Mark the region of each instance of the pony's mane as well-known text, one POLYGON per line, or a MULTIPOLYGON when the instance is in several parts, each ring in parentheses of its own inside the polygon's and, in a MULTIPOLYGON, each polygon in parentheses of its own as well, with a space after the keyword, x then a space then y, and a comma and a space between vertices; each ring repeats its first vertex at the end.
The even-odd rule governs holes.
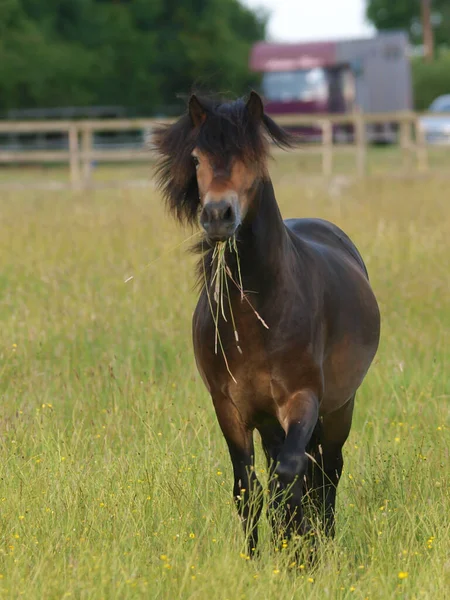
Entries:
POLYGON ((203 97, 199 102, 206 115, 203 123, 199 126, 195 126, 188 112, 173 124, 156 128, 152 138, 158 156, 156 168, 157 183, 162 192, 169 210, 181 222, 191 224, 195 223, 199 205, 199 194, 194 163, 191 154, 195 147, 218 160, 228 161, 232 157, 237 158, 247 164, 260 167, 261 176, 265 176, 270 140, 282 148, 291 148, 295 139, 264 113, 257 119, 249 111, 243 99, 227 102, 222 102, 203 97))

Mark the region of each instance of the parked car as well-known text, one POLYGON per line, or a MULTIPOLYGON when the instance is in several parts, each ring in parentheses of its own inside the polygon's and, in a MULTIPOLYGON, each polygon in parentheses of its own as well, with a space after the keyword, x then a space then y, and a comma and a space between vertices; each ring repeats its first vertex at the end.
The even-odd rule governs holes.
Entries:
POLYGON ((432 114, 422 117, 420 121, 425 134, 426 141, 431 144, 450 144, 450 94, 446 94, 438 97, 433 101, 428 110, 429 113, 448 113, 448 116, 444 114, 433 116, 432 114))

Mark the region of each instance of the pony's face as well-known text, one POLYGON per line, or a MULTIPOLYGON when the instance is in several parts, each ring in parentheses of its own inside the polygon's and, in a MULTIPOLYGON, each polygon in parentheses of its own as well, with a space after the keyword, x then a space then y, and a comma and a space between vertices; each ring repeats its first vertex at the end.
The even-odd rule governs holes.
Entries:
POLYGON ((200 214, 199 221, 210 242, 226 241, 235 234, 239 226, 245 218, 254 196, 257 185, 265 171, 265 156, 259 156, 257 161, 252 154, 251 142, 242 143, 244 130, 248 131, 252 125, 254 129, 260 126, 254 123, 261 117, 263 111, 261 99, 253 93, 241 113, 238 127, 228 113, 212 115, 206 110, 194 95, 190 100, 189 111, 194 128, 199 132, 191 156, 195 167, 200 205, 200 214))
POLYGON ((233 236, 241 223, 244 220, 253 197, 258 177, 258 172, 236 157, 232 158, 227 161, 221 160, 202 152, 199 148, 195 148, 191 155, 195 165, 200 204, 200 224, 205 231, 207 237, 211 242, 224 241, 233 236))
POLYGON ((242 99, 221 103, 205 100, 200 101, 195 95, 190 98, 188 112, 173 124, 156 128, 153 138, 158 157, 156 168, 159 186, 170 210, 182 222, 193 223, 199 220, 210 242, 223 241, 233 236, 241 223, 252 218, 257 212, 256 195, 262 181, 268 178, 267 165, 270 140, 285 148, 290 147, 293 141, 290 135, 279 127, 265 114, 261 98, 253 91, 246 103, 242 99))

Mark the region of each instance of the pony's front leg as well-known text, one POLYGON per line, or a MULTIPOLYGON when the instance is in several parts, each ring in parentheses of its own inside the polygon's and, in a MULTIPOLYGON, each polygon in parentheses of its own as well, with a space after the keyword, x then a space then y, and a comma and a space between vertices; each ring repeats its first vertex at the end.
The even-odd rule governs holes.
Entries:
POLYGON ((258 540, 258 521, 262 510, 263 500, 262 487, 256 476, 254 468, 254 457, 253 434, 243 421, 241 416, 233 403, 226 397, 213 399, 217 417, 228 447, 233 467, 234 477, 233 496, 243 527, 248 547, 248 556, 253 556, 256 551, 258 540))
POLYGON ((278 457, 278 463, 275 469, 275 476, 277 480, 277 492, 274 506, 281 517, 283 537, 290 538, 294 535, 300 535, 305 533, 309 530, 309 526, 304 519, 302 504, 304 481, 308 465, 308 459, 305 450, 317 423, 319 402, 316 394, 309 390, 304 390, 293 394, 279 409, 279 420, 286 433, 286 438, 278 457))

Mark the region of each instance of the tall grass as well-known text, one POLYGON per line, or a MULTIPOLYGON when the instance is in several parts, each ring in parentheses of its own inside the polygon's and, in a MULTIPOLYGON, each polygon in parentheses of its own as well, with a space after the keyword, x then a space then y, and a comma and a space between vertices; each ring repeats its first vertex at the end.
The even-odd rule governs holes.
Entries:
MULTIPOLYGON (((344 189, 306 188, 284 169, 281 159, 272 172, 283 216, 320 216, 336 222, 353 238, 365 258, 382 313, 382 341, 377 358, 358 395, 352 434, 345 448, 344 474, 338 493, 337 537, 324 546, 322 559, 314 570, 294 562, 288 548, 279 552, 270 549, 268 525, 263 518, 260 560, 247 561, 240 527, 231 498, 232 477, 230 460, 209 399, 196 372, 190 338, 190 319, 195 304, 192 257, 181 242, 192 233, 178 230, 165 215, 153 190, 107 190, 77 195, 35 192, 3 194, 0 200, 0 372, 0 598, 193 598, 237 599, 294 598, 444 599, 450 588, 449 379, 449 251, 450 207, 446 182, 381 182, 344 189)), ((264 483, 265 467, 258 444, 257 473, 264 483)))

